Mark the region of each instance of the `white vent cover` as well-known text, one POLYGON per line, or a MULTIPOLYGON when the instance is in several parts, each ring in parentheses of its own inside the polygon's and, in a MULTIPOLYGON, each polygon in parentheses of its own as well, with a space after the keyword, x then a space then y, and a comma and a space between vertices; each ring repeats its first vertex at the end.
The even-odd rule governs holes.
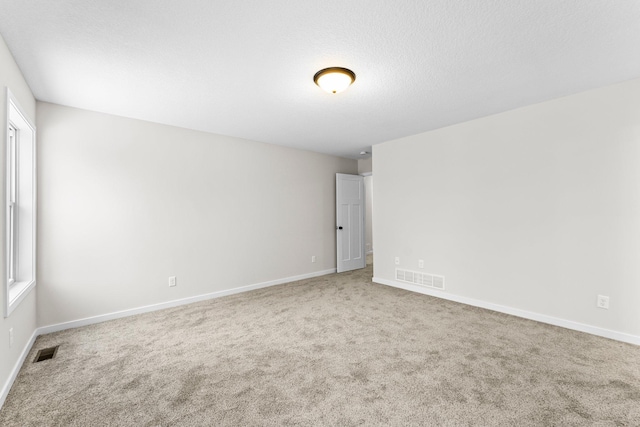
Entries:
POLYGON ((396 269, 396 280, 417 285, 436 289, 440 290, 444 290, 444 277, 442 276, 435 275, 412 271, 401 269, 396 269))

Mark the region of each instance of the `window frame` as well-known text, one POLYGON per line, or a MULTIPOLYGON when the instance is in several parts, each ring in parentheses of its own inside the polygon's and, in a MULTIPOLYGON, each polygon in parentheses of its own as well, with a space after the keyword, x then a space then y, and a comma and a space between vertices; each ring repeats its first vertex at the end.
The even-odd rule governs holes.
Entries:
POLYGON ((6 155, 5 168, 5 263, 6 267, 4 285, 4 318, 8 317, 35 286, 36 282, 36 204, 37 200, 36 189, 37 185, 36 166, 36 129, 7 86, 6 96, 5 151, 6 155))

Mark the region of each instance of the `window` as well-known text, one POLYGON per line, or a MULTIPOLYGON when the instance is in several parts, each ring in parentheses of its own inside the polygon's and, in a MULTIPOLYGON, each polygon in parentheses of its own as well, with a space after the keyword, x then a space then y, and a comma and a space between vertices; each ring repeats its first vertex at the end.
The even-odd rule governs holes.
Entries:
POLYGON ((35 158, 36 152, 35 127, 20 108, 18 103, 7 88, 6 166, 6 187, 5 194, 6 216, 6 226, 5 230, 6 244, 5 317, 9 315, 35 285, 36 215, 36 199, 35 158))

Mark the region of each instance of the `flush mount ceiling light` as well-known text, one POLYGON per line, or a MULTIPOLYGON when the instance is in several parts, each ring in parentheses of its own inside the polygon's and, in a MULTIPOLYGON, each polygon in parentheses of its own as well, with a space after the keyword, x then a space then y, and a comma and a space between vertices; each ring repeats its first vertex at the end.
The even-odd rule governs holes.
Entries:
POLYGON ((329 67, 331 68, 326 68, 319 71, 314 75, 314 82, 325 91, 329 93, 339 93, 345 90, 354 82, 356 77, 354 72, 348 69, 340 67, 329 67))

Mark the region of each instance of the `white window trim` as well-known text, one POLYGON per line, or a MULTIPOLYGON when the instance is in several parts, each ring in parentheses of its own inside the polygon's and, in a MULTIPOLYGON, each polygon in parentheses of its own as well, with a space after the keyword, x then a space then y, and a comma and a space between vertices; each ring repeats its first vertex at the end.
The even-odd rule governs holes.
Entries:
MULTIPOLYGON (((5 239, 5 263, 6 269, 4 281, 4 317, 8 317, 13 311, 35 286, 36 282, 36 227, 37 197, 36 190, 37 186, 36 175, 36 129, 34 124, 26 115, 11 91, 7 87, 6 92, 6 118, 5 141, 6 158, 5 173, 5 237, 9 237, 9 205, 10 183, 7 177, 10 166, 11 158, 9 151, 9 133, 10 126, 16 129, 16 133, 31 135, 32 153, 32 198, 31 202, 32 212, 32 241, 26 243, 31 243, 31 265, 30 278, 21 281, 19 276, 17 282, 10 282, 9 272, 10 254, 10 243, 8 238, 5 239)), ((20 236, 18 236, 18 244, 20 244, 20 236)))

